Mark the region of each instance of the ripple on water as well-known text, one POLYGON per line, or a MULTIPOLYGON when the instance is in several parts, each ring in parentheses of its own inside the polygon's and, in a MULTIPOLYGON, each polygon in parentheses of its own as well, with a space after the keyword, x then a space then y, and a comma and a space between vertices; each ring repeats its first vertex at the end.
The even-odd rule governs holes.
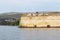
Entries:
POLYGON ((59 39, 60 35, 60 28, 21 28, 21 40, 60 40, 60 37, 59 39))

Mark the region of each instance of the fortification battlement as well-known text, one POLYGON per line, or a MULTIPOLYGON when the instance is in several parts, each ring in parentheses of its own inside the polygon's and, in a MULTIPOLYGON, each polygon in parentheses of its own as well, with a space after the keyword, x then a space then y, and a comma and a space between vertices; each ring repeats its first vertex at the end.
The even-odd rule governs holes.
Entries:
POLYGON ((55 12, 57 13, 51 12, 47 12, 49 13, 34 13, 22 14, 21 18, 19 19, 21 19, 20 22, 19 26, 22 27, 47 27, 51 26, 52 27, 60 27, 60 11, 59 13, 55 12))

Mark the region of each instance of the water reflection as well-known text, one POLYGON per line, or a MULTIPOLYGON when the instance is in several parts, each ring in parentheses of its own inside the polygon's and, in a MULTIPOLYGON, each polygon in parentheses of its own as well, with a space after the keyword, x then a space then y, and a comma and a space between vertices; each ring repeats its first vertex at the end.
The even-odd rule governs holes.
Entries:
POLYGON ((21 40, 60 40, 60 28, 21 28, 21 40))
POLYGON ((20 40, 20 29, 14 26, 15 27, 11 26, 0 26, 0 40, 20 40))
POLYGON ((60 28, 19 28, 16 26, 0 26, 0 40, 60 40, 60 28))

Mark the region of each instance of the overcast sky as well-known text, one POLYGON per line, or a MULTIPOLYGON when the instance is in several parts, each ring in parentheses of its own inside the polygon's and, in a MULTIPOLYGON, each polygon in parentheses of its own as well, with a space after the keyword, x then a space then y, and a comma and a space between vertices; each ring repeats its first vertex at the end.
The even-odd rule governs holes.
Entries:
POLYGON ((43 11, 60 11, 60 0, 0 0, 0 12, 30 12, 43 11))

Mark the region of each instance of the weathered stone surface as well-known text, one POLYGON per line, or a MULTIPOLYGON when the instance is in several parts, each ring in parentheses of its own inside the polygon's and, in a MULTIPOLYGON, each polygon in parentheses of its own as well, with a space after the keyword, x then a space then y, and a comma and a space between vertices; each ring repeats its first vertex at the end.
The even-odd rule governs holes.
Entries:
POLYGON ((52 27, 59 27, 60 25, 60 15, 59 17, 60 13, 59 15, 55 15, 51 14, 51 15, 48 14, 44 15, 46 14, 42 15, 44 14, 41 15, 37 14, 38 16, 35 15, 31 16, 32 15, 28 16, 21 16, 20 26, 25 27, 23 26, 28 27, 47 27, 47 25, 50 25, 52 27))

